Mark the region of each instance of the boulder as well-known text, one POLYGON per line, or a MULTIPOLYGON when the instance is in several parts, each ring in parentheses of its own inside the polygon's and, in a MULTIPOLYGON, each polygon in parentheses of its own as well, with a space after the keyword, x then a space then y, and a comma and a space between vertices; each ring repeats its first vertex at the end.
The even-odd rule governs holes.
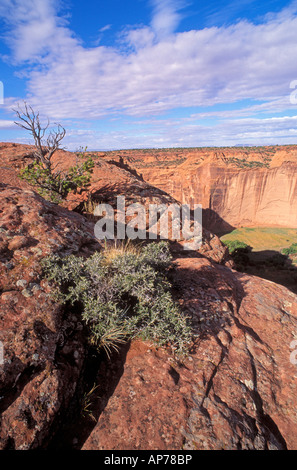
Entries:
MULTIPOLYGON (((175 283, 179 288, 181 303, 193 320, 196 331, 196 343, 189 357, 182 363, 176 360, 164 349, 155 349, 152 345, 139 342, 133 342, 126 356, 118 383, 108 402, 104 405, 97 423, 83 446, 83 450, 180 450, 297 449, 296 429, 297 423, 296 402, 297 366, 292 363, 290 345, 297 333, 297 297, 285 288, 259 278, 238 273, 205 259, 184 258, 176 261, 175 283)), ((98 378, 99 387, 102 379, 99 371, 98 378)))
POLYGON ((1 207, 0 250, 0 277, 1 281, 0 314, 0 339, 5 359, 0 366, 0 449, 32 449, 40 447, 58 424, 59 416, 68 405, 75 390, 85 356, 85 349, 80 318, 75 312, 66 313, 52 297, 50 287, 42 275, 40 261, 48 255, 56 253, 62 256, 71 253, 87 255, 100 247, 92 235, 92 225, 83 217, 46 201, 33 191, 14 187, 1 183, 0 188, 1 207))

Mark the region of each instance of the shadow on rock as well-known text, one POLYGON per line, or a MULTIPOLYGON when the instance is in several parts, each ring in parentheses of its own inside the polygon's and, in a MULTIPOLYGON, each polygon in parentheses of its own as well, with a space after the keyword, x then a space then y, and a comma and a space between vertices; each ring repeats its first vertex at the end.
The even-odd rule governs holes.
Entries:
POLYGON ((277 251, 271 250, 264 250, 260 251, 252 251, 249 253, 242 256, 237 256, 237 259, 233 258, 236 264, 236 269, 242 272, 260 277, 284 286, 296 294, 297 292, 297 266, 293 264, 292 260, 287 256, 277 251))
POLYGON ((113 351, 109 358, 103 351, 99 354, 97 350, 90 347, 86 360, 82 374, 74 397, 63 419, 62 424, 52 440, 48 444, 47 449, 52 450, 80 450, 96 425, 110 398, 113 394, 119 382, 124 371, 124 366, 130 346, 130 342, 127 343, 118 348, 119 352, 113 351))

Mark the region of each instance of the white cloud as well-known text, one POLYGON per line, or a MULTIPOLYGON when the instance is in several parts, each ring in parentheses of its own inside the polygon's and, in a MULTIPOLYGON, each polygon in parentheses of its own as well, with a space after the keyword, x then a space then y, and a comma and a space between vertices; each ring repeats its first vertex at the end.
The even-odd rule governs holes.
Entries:
POLYGON ((151 128, 151 138, 144 143, 143 148, 148 142, 150 147, 157 146, 162 140, 162 146, 167 147, 187 147, 216 145, 223 146, 234 146, 240 144, 266 145, 273 144, 285 144, 296 143, 297 133, 297 116, 290 117, 286 116, 281 118, 271 118, 263 119, 251 118, 226 120, 214 125, 197 124, 197 122, 192 122, 184 123, 171 121, 160 125, 160 122, 155 122, 151 128))
MULTIPOLYGON (((156 115, 178 107, 207 106, 244 100, 255 100, 263 102, 242 110, 215 112, 215 116, 226 119, 237 116, 247 116, 251 113, 274 112, 292 108, 289 102, 291 80, 297 79, 296 49, 297 45, 297 28, 296 3, 279 14, 270 15, 260 25, 242 21, 234 25, 208 28, 180 33, 173 33, 180 19, 180 9, 183 3, 172 0, 152 0, 154 8, 151 25, 131 30, 126 34, 126 41, 133 49, 119 49, 101 46, 85 48, 57 13, 57 4, 49 0, 29 0, 25 3, 20 0, 2 0, 0 13, 5 19, 10 29, 7 39, 11 47, 13 58, 21 65, 30 61, 31 67, 28 71, 28 100, 32 105, 52 118, 59 120, 74 118, 91 119, 120 114, 138 117, 156 115), (11 15, 12 6, 15 13, 11 15)), ((242 119, 232 123, 242 136, 241 127, 245 123, 242 119)), ((218 131, 220 136, 230 135, 222 123, 218 131)), ((181 129, 191 132, 184 121, 181 129)), ((211 139, 209 128, 202 128, 211 139)), ((204 112, 204 117, 212 115, 204 112)))
POLYGON ((154 10, 153 13, 153 17, 151 22, 151 26, 156 35, 159 40, 172 34, 175 30, 179 23, 181 17, 179 11, 183 7, 183 3, 179 0, 151 0, 152 5, 154 10))
POLYGON ((73 32, 68 28, 68 24, 65 18, 58 16, 58 8, 59 4, 58 0, 28 0, 24 2, 21 0, 2 0, 4 3, 0 5, 0 15, 8 25, 9 31, 6 35, 6 41, 12 51, 12 59, 15 64, 22 64, 31 63, 51 67, 56 57, 65 57, 69 51, 74 51, 76 47, 79 47, 80 42, 73 32))
POLYGON ((99 29, 99 31, 100 33, 110 30, 112 26, 111 24, 108 24, 104 26, 99 29))
POLYGON ((0 118, 0 129, 11 129, 16 127, 15 123, 13 122, 15 121, 5 120, 1 120, 0 118))
POLYGON ((139 27, 135 29, 128 29, 123 36, 123 42, 126 42, 130 46, 136 51, 148 47, 152 47, 155 41, 155 35, 151 28, 147 27, 139 27))
POLYGON ((130 122, 129 127, 122 130, 94 128, 90 130, 79 129, 78 131, 69 132, 66 137, 65 142, 69 149, 75 150, 86 143, 89 149, 96 149, 100 150, 113 149, 158 147, 174 147, 217 146, 232 146, 240 144, 266 145, 273 144, 291 144, 296 143, 297 135, 297 116, 286 116, 278 118, 271 118, 261 119, 257 118, 233 119, 221 121, 215 125, 206 125, 196 120, 186 121, 171 119, 166 120, 152 119, 130 122))
POLYGON ((43 103, 51 114, 57 114, 61 119, 70 115, 97 117, 115 111, 135 115, 157 113, 177 107, 204 106, 246 99, 263 100, 271 101, 277 97, 290 96, 289 83, 297 77, 297 64, 295 59, 297 40, 297 20, 295 16, 280 23, 268 23, 261 25, 255 25, 245 22, 225 28, 213 28, 176 34, 153 45, 149 29, 134 31, 134 42, 139 41, 141 45, 138 50, 127 55, 111 48, 99 47, 91 49, 85 49, 73 40, 63 44, 63 48, 57 47, 47 58, 48 64, 45 69, 33 71, 30 76, 29 87, 34 103, 43 103))

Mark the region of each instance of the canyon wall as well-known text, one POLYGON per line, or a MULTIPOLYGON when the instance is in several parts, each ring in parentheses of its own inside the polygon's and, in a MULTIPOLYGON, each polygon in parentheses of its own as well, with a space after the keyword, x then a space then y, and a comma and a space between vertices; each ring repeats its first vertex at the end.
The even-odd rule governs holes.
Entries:
POLYGON ((264 148, 246 150, 236 149, 211 150, 207 149, 187 150, 158 151, 128 151, 120 152, 121 157, 140 173, 145 180, 165 191, 182 203, 193 204, 202 204, 204 211, 204 226, 208 229, 218 232, 241 226, 270 226, 297 227, 297 184, 296 180, 297 162, 297 149, 295 145, 286 147, 264 148))
MULTIPOLYGON (((189 355, 182 362, 173 357, 169 348, 157 348, 150 342, 135 340, 123 345, 109 357, 103 353, 97 354, 90 348, 86 326, 77 305, 61 305, 53 295, 55 286, 45 279, 41 264, 45 257, 54 253, 63 257, 71 254, 86 257, 102 248, 94 236, 94 220, 67 208, 77 209, 91 195, 111 204, 117 194, 122 194, 131 202, 171 204, 171 197, 136 177, 134 173, 97 158, 88 191, 72 195, 65 202, 67 209, 45 200, 24 181, 19 179, 19 170, 32 160, 32 148, 10 144, 0 146, 0 201, 0 338, 4 353, 0 366, 0 449, 5 450, 151 450, 238 450, 297 449, 296 350, 294 344, 297 328, 297 296, 282 286, 232 269, 226 257, 227 253, 219 239, 208 232, 198 253, 185 252, 181 249, 174 252, 174 267, 170 272, 178 303, 191 321, 193 343, 189 355)), ((276 199, 280 212, 284 212, 290 198, 295 205, 294 164, 282 162, 274 166, 240 171, 217 159, 216 166, 206 159, 195 168, 197 161, 189 159, 162 167, 162 160, 152 161, 152 167, 143 168, 160 186, 173 183, 167 175, 173 170, 174 189, 179 191, 181 201, 201 195, 221 210, 234 203, 245 214, 244 201, 250 199, 252 207, 266 210, 270 202, 276 199)), ((69 168, 76 161, 73 154, 59 152, 56 156, 63 168, 69 168)))
POLYGON ((215 230, 228 229, 228 226, 236 227, 245 226, 272 226, 297 227, 297 186, 296 173, 297 165, 293 163, 283 163, 280 167, 268 169, 259 168, 240 171, 209 163, 199 167, 196 171, 178 175, 171 174, 169 178, 164 178, 161 185, 153 174, 147 179, 152 183, 155 179, 155 184, 169 193, 183 203, 201 203, 204 210, 204 223, 208 229, 215 230))

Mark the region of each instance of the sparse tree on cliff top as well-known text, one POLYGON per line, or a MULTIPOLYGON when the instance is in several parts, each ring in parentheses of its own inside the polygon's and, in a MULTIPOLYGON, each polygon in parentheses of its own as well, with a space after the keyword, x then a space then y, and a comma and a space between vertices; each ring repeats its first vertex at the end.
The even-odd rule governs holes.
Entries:
POLYGON ((49 130, 49 119, 46 125, 42 126, 38 111, 36 114, 31 106, 24 102, 24 106, 14 110, 19 120, 15 122, 18 126, 30 132, 34 139, 35 147, 33 154, 35 161, 31 164, 21 171, 21 177, 37 187, 41 195, 48 197, 53 201, 58 202, 60 198, 65 199, 70 191, 75 191, 79 188, 83 188, 89 183, 94 164, 91 156, 88 156, 82 164, 78 164, 72 167, 67 171, 57 169, 58 163, 53 165, 52 157, 57 150, 61 149, 60 144, 66 134, 66 130, 60 124, 56 124, 56 130, 49 130))
POLYGON ((15 124, 24 129, 30 132, 34 139, 35 147, 34 156, 38 162, 42 163, 45 169, 52 170, 52 158, 55 152, 60 148, 60 144, 66 134, 65 128, 58 124, 56 129, 48 132, 47 136, 46 136, 49 126, 49 121, 47 118, 47 124, 43 127, 40 121, 39 112, 35 113, 32 107, 25 102, 22 109, 18 104, 18 109, 14 110, 20 122, 15 121, 15 124))

